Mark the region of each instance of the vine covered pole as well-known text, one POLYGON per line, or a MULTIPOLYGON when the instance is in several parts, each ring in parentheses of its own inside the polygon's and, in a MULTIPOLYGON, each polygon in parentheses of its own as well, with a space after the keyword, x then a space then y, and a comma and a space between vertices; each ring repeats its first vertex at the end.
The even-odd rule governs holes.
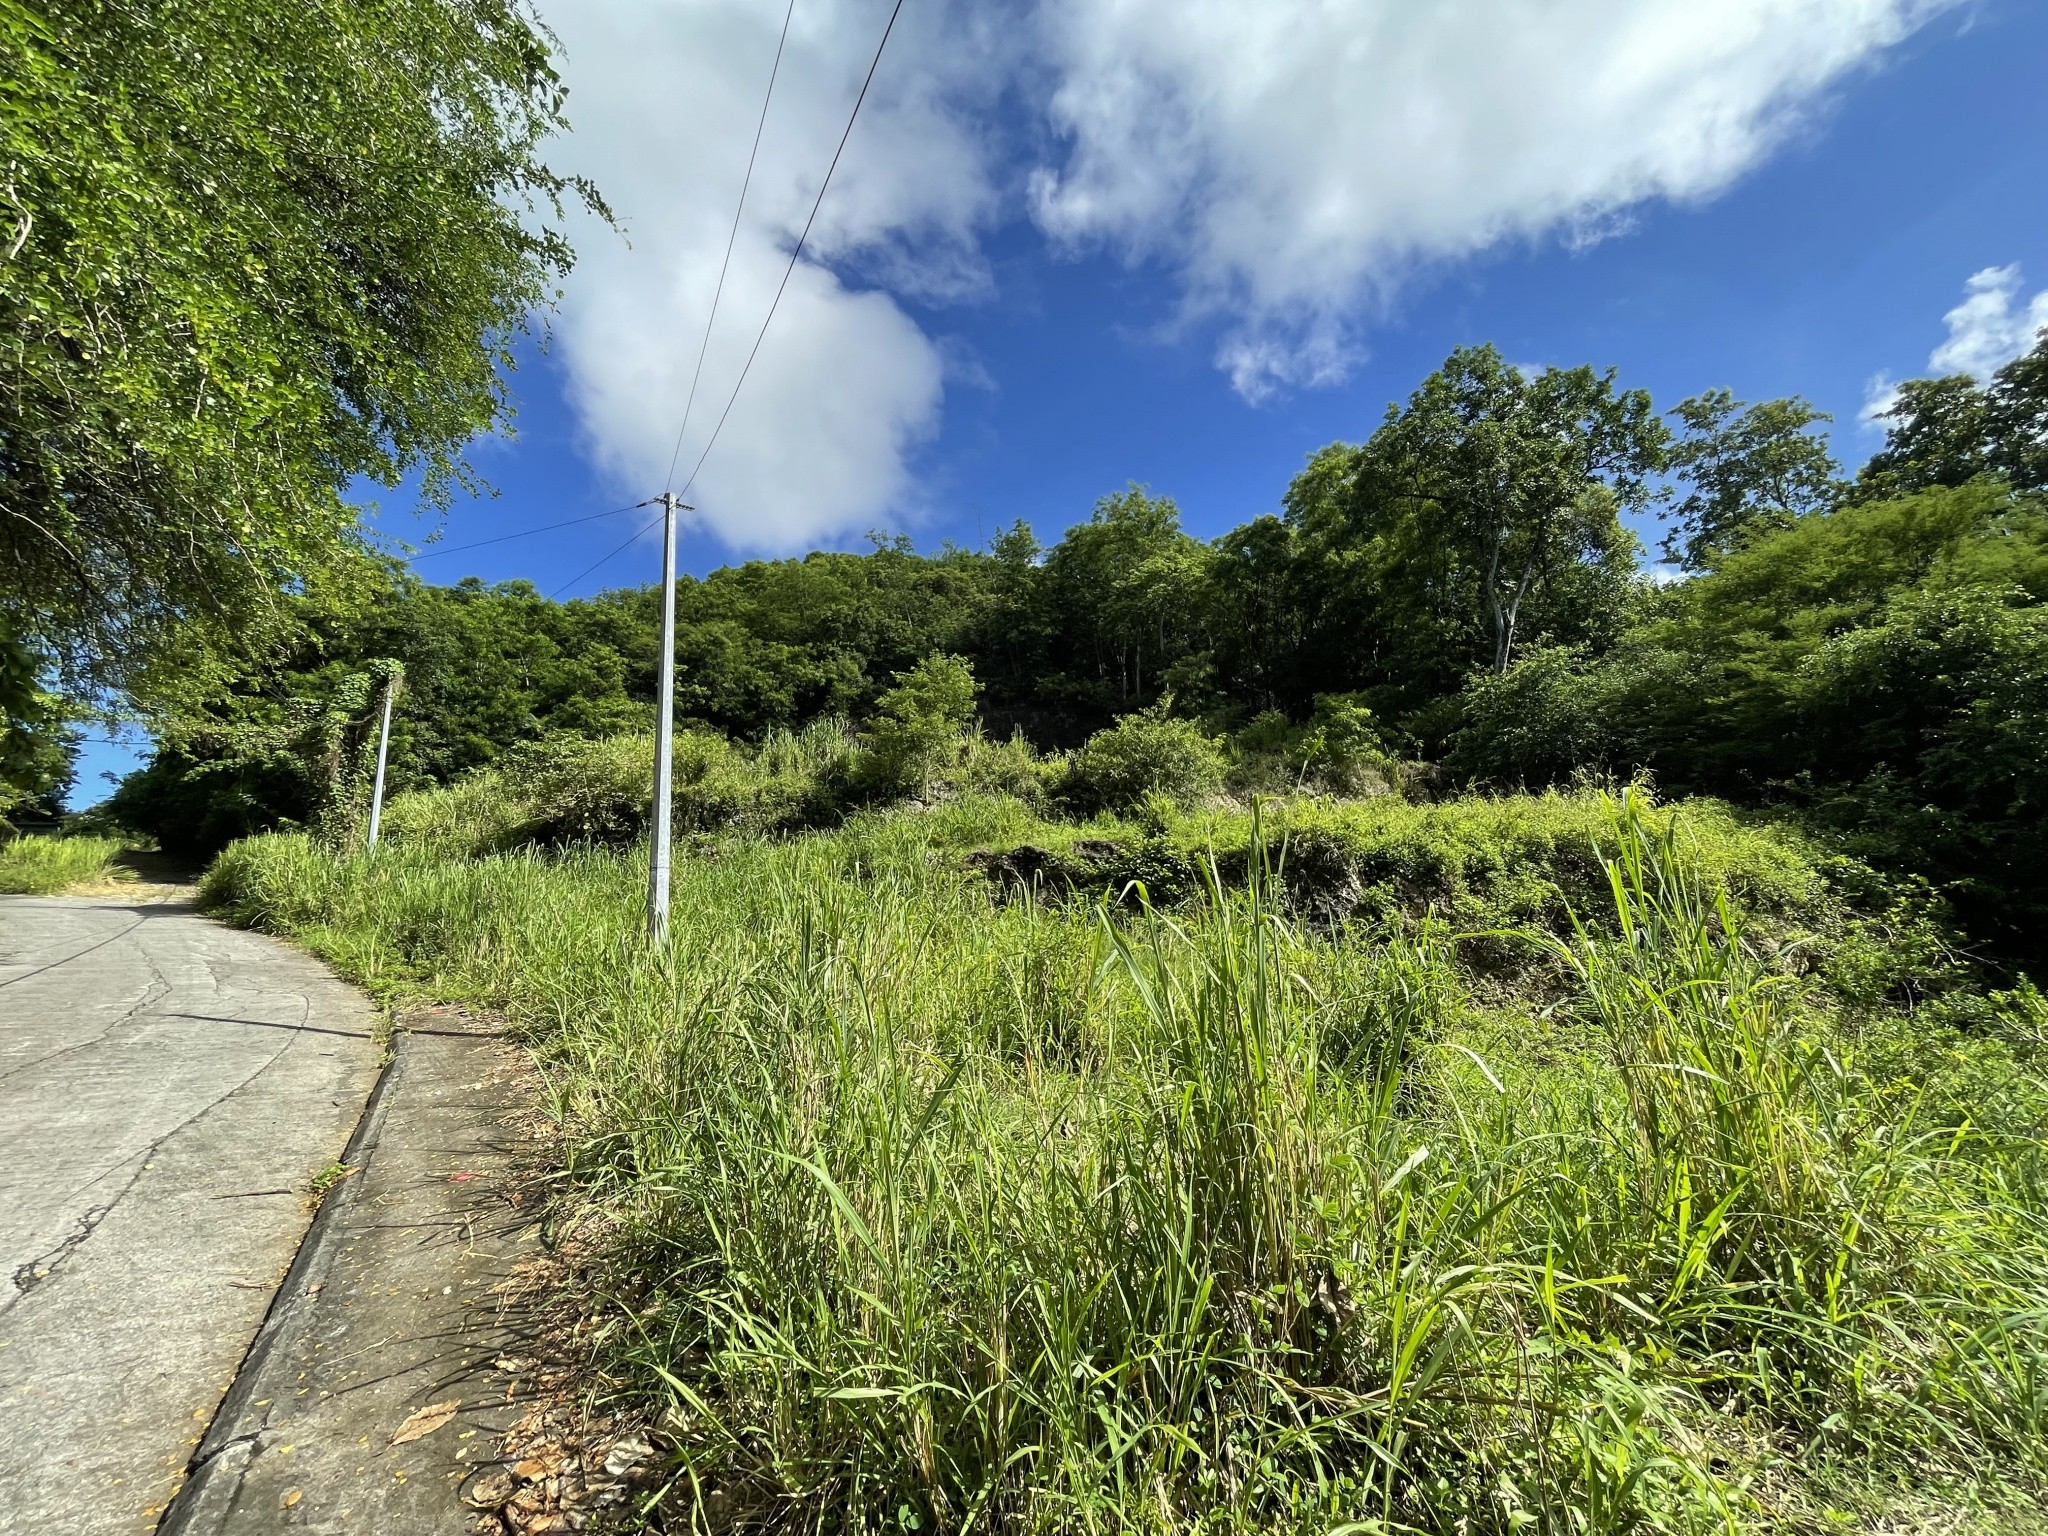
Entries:
POLYGON ((394 671, 387 674, 372 797, 369 815, 366 847, 373 851, 378 841, 381 819, 381 807, 384 791, 389 740, 393 708, 398 681, 398 672, 394 671))

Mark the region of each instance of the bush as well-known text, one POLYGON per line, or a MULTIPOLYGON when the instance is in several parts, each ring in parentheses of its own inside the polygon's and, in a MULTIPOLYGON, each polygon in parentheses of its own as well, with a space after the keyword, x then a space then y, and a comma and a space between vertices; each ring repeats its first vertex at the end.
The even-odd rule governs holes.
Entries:
POLYGON ((1125 717, 1091 737, 1068 759, 1058 792, 1062 801, 1080 811, 1133 810, 1154 795, 1185 803, 1212 793, 1224 782, 1225 762, 1221 747, 1193 722, 1168 716, 1165 703, 1125 717))
POLYGON ((879 698, 876 717, 868 726, 866 755, 858 774, 869 793, 885 799, 909 795, 928 800, 936 783, 965 756, 967 724, 973 718, 977 689, 971 665, 957 656, 936 655, 925 658, 909 671, 895 674, 895 685, 879 698))
MULTIPOLYGON (((526 845, 559 848, 577 844, 624 845, 645 834, 651 808, 654 746, 651 735, 634 734, 596 740, 564 736, 514 748, 500 762, 445 787, 396 796, 386 808, 384 826, 392 840, 461 857, 478 857, 526 845)), ((677 833, 782 832, 833 818, 859 761, 857 747, 843 724, 826 720, 799 732, 775 731, 757 749, 738 744, 713 731, 695 728, 678 733, 672 747, 672 821, 677 833)))
POLYGON ((1049 777, 1056 769, 1035 752, 1020 732, 1005 741, 991 741, 977 730, 967 737, 964 758, 955 776, 959 788, 966 794, 1009 796, 1035 807, 1044 804, 1049 777))
POLYGON ((1391 792, 1400 782, 1399 764, 1382 737, 1376 717, 1361 694, 1317 694, 1309 721, 1297 726, 1278 710, 1264 711, 1230 739, 1227 781, 1233 791, 1241 795, 1284 794, 1303 789, 1348 796, 1370 796, 1391 792))

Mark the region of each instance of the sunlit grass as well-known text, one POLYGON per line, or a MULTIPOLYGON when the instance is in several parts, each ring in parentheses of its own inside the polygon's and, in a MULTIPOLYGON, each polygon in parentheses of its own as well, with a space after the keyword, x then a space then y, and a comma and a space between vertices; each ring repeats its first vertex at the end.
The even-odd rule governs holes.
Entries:
POLYGON ((238 844, 209 875, 208 896, 245 920, 300 936, 365 980, 504 1009, 530 1034, 571 1132, 577 1187, 619 1218, 605 1359, 632 1391, 660 1402, 674 1473, 655 1514, 677 1528, 1066 1531, 1583 1532, 1913 1528, 1897 1509, 1937 1509, 1937 1529, 2014 1528, 2048 1476, 2048 1234, 2036 996, 2022 993, 1970 1040, 1902 1013, 1855 1011, 1750 940, 1722 866, 1688 846, 1685 819, 1580 797, 1604 904, 1492 937, 1530 959, 1524 994, 1474 987, 1452 933, 1412 911, 1317 934, 1290 918, 1267 828, 1252 829, 1242 870, 1175 908, 995 899, 948 849, 1029 830, 1020 810, 978 802, 781 842, 735 841, 679 867, 668 947, 646 952, 637 864, 605 851, 454 860, 401 846, 337 861, 297 837, 238 844))
POLYGON ((73 886, 106 880, 114 875, 114 861, 125 846, 119 839, 87 836, 63 837, 28 835, 0 844, 0 894, 52 894, 73 886))

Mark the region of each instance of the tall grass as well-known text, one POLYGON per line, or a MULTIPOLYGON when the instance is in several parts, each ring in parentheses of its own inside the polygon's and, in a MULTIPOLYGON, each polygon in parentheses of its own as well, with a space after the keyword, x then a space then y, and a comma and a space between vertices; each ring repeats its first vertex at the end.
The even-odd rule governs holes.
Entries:
POLYGON ((603 851, 452 862, 402 848, 337 862, 293 837, 238 844, 209 876, 209 894, 246 920, 302 935, 364 978, 504 1007, 530 1031, 574 1140, 573 1178, 621 1220, 608 1359, 632 1389, 661 1401, 674 1474, 650 1516, 678 1528, 1066 1531, 1583 1532, 1878 1528, 1916 1501, 2032 1511, 2048 1466, 2048 1209, 2038 1140, 2048 1117, 2023 1029, 1960 1043, 1900 1017, 1855 1017, 1748 943, 1738 910, 1683 849, 1683 829, 1627 797, 1609 804, 1603 851, 1610 912, 1511 940, 1549 955, 1547 991, 1518 1001, 1473 994, 1448 937, 1429 922, 1315 935, 1292 924, 1262 857, 1178 911, 991 897, 931 849, 964 832, 939 816, 872 818, 832 834, 735 847, 681 869, 667 949, 643 950, 635 867, 603 851), (1999 1083, 1995 1124, 1977 1118, 1983 1081, 1999 1083))
POLYGON ((61 837, 26 835, 0 844, 0 894, 52 894, 73 886, 104 880, 113 875, 113 862, 125 846, 119 839, 87 836, 61 837))

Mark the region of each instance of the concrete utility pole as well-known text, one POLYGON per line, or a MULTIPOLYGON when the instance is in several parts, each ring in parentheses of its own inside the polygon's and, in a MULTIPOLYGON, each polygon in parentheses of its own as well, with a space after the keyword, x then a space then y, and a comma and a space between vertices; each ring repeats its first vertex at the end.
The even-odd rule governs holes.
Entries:
POLYGON ((694 510, 666 491, 658 499, 664 509, 662 584, 662 621, 657 713, 648 910, 649 937, 657 946, 667 940, 671 851, 671 800, 674 675, 676 512, 694 510))
POLYGON ((387 676, 373 790, 372 804, 370 808, 366 847, 373 851, 378 841, 381 819, 381 804, 384 791, 389 739, 395 694, 401 673, 394 671, 387 676))

